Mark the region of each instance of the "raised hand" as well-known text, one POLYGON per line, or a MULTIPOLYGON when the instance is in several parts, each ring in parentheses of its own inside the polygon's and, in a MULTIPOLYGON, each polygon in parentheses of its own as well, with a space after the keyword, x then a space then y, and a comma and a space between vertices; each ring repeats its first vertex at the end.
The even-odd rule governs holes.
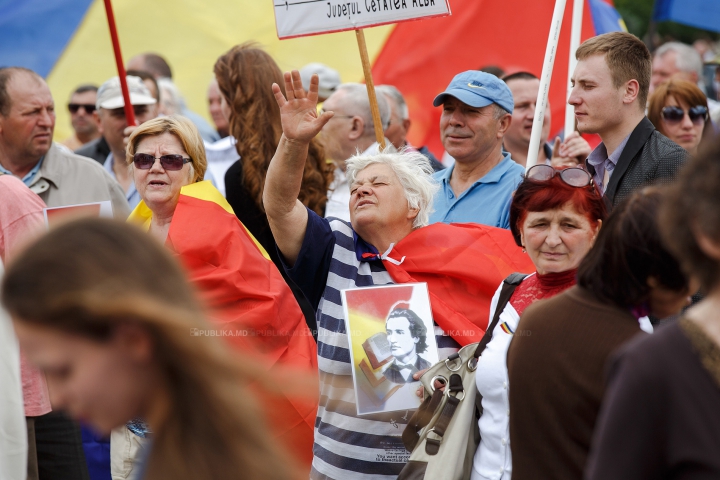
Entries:
POLYGON ((570 134, 565 141, 561 144, 559 138, 556 137, 553 148, 553 156, 550 162, 554 168, 561 168, 582 166, 585 160, 593 150, 588 143, 577 131, 570 134))
POLYGON ((317 75, 312 76, 308 93, 303 88, 299 72, 293 69, 292 73, 284 73, 286 99, 277 83, 272 85, 272 89, 280 110, 283 133, 286 138, 293 141, 308 143, 321 131, 323 127, 333 116, 333 112, 325 112, 318 117, 317 110, 318 88, 319 79, 317 75))

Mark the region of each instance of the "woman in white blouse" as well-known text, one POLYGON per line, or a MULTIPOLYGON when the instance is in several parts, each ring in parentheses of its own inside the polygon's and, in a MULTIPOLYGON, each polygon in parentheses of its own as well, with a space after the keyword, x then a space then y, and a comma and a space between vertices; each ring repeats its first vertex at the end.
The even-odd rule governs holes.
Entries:
POLYGON ((556 169, 546 165, 537 165, 529 170, 524 181, 519 185, 512 202, 510 214, 510 227, 517 244, 527 251, 536 268, 536 273, 527 276, 515 289, 505 305, 498 305, 503 284, 499 287, 491 303, 490 322, 496 317, 496 311, 500 309, 499 319, 492 332, 492 338, 480 357, 476 373, 476 384, 482 399, 482 412, 479 422, 481 441, 474 457, 472 480, 510 480, 512 472, 512 464, 509 433, 509 390, 506 356, 508 347, 514 335, 530 335, 531 332, 516 331, 520 316, 526 307, 537 300, 554 296, 575 284, 577 266, 592 246, 606 213, 605 205, 589 174, 581 168, 556 169))

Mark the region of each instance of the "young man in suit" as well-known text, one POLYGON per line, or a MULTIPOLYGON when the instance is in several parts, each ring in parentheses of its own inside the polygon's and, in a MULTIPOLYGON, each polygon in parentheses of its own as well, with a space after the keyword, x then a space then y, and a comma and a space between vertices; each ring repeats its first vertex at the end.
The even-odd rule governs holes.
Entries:
POLYGON ((604 193, 608 205, 611 209, 635 190, 649 184, 672 182, 686 157, 685 150, 658 132, 644 114, 650 83, 652 67, 652 57, 643 42, 633 35, 622 32, 613 32, 594 37, 583 43, 576 52, 578 63, 572 78, 572 91, 568 101, 574 108, 579 131, 583 133, 597 133, 603 141, 586 159, 586 165, 594 180, 604 193))

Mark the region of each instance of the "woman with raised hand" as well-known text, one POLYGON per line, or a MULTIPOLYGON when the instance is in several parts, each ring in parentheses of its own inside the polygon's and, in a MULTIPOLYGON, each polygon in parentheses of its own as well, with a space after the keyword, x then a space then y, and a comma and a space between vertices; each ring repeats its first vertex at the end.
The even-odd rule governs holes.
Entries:
POLYGON ((2 301, 12 318, 21 346, 32 363, 45 372, 53 406, 67 411, 76 419, 86 421, 105 434, 133 418, 145 418, 153 433, 150 449, 138 478, 186 480, 269 479, 300 478, 272 440, 250 385, 265 387, 272 384, 254 360, 232 354, 224 343, 212 335, 194 336, 192 332, 207 332, 211 328, 182 270, 163 247, 135 227, 109 220, 87 219, 64 224, 37 240, 8 265, 1 291, 2 301))
POLYGON ((510 480, 512 473, 512 462, 509 423, 510 418, 509 383, 506 360, 508 347, 514 336, 526 333, 518 330, 518 323, 525 308, 538 300, 552 297, 575 285, 578 265, 591 248, 606 215, 604 200, 587 171, 576 167, 558 170, 548 165, 536 165, 530 169, 514 194, 510 208, 510 227, 517 244, 526 250, 536 269, 534 274, 502 283, 496 292, 490 310, 490 319, 498 319, 491 333, 492 337, 479 359, 476 372, 476 384, 481 397, 482 413, 478 421, 481 440, 474 458, 472 480, 497 479, 510 480))
POLYGON ((289 277, 294 280, 317 311, 318 327, 318 358, 321 398, 317 416, 312 478, 394 478, 400 473, 408 457, 400 435, 411 413, 391 412, 357 416, 348 340, 340 293, 343 289, 376 285, 427 282, 440 358, 445 359, 460 347, 478 341, 487 327, 487 313, 493 293, 501 280, 514 271, 531 271, 531 263, 515 244, 509 230, 474 224, 428 224, 437 185, 431 177, 432 170, 426 157, 417 153, 381 153, 370 156, 354 156, 347 161, 347 176, 350 189, 350 222, 320 217, 298 199, 304 167, 311 142, 334 113, 317 111, 318 77, 314 75, 306 94, 297 71, 284 74, 284 90, 277 84, 272 87, 281 113, 283 133, 268 171, 263 197, 268 219, 289 277))

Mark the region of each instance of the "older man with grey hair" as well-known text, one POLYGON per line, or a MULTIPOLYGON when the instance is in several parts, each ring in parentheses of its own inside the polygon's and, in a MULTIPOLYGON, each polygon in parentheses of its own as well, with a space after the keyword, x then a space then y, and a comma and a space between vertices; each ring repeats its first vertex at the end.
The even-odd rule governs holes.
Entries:
MULTIPOLYGON (((326 217, 334 217, 349 221, 348 204, 350 193, 345 173, 345 160, 354 155, 372 155, 379 152, 379 144, 376 140, 369 99, 366 86, 358 83, 346 83, 340 85, 324 103, 323 111, 332 111, 336 114, 324 126, 320 136, 327 158, 334 162, 335 170, 334 180, 330 187, 326 209, 326 217)), ((384 95, 377 95, 383 132, 390 122, 390 107, 384 95)))
MULTIPOLYGON (((427 282, 429 294, 433 299, 434 332, 441 360, 458 351, 460 345, 479 341, 487 325, 487 308, 478 308, 478 301, 490 303, 490 295, 468 288, 489 271, 477 266, 478 255, 499 248, 497 240, 486 241, 492 235, 507 235, 506 246, 513 243, 509 232, 480 225, 428 225, 438 184, 431 179, 431 168, 426 158, 417 152, 397 153, 384 152, 369 156, 356 155, 346 160, 348 180, 351 186, 350 222, 336 218, 324 219, 304 206, 298 198, 310 141, 329 123, 341 121, 350 112, 339 110, 317 112, 317 76, 313 77, 308 94, 302 88, 299 72, 285 73, 285 97, 278 85, 273 85, 273 92, 280 108, 283 133, 267 172, 263 200, 269 223, 288 276, 298 285, 317 312, 318 328, 318 366, 320 373, 320 400, 316 420, 311 480, 333 480, 396 479, 410 456, 401 441, 401 434, 413 410, 358 415, 357 403, 369 395, 361 386, 354 389, 349 337, 345 324, 340 292, 344 289, 413 282, 411 273, 427 282), (468 267, 453 271, 446 267, 453 262, 468 267), (463 291, 468 301, 455 301, 463 291)), ((502 258, 525 258, 518 249, 502 258)), ((524 266, 511 260, 510 270, 524 271, 524 266)), ((380 410, 384 409, 384 400, 377 398, 380 410)), ((496 276, 499 284, 503 275, 498 272, 496 276)), ((414 387, 407 393, 414 397, 414 387)))
MULTIPOLYGON (((689 81, 695 84, 707 95, 703 76, 703 61, 696 49, 689 45, 679 42, 667 42, 659 47, 655 52, 652 65, 652 73, 649 93, 652 94, 660 84, 672 78, 676 78, 689 81)), ((720 102, 707 97, 711 118, 717 123, 720 119, 720 102)))
POLYGON ((692 47, 683 43, 677 42, 668 42, 659 47, 654 54, 652 66, 652 73, 650 87, 650 95, 662 83, 672 78, 677 78, 697 84, 702 81, 702 75, 703 63, 701 58, 697 51, 692 47))
POLYGON ((411 125, 411 121, 409 117, 409 109, 404 97, 397 87, 390 85, 381 85, 376 87, 376 91, 385 96, 389 103, 391 114, 389 125, 385 131, 385 136, 393 145, 398 150, 403 149, 417 151, 423 154, 429 161, 434 171, 436 172, 445 168, 443 164, 432 154, 426 146, 416 148, 410 145, 406 138, 411 125))

